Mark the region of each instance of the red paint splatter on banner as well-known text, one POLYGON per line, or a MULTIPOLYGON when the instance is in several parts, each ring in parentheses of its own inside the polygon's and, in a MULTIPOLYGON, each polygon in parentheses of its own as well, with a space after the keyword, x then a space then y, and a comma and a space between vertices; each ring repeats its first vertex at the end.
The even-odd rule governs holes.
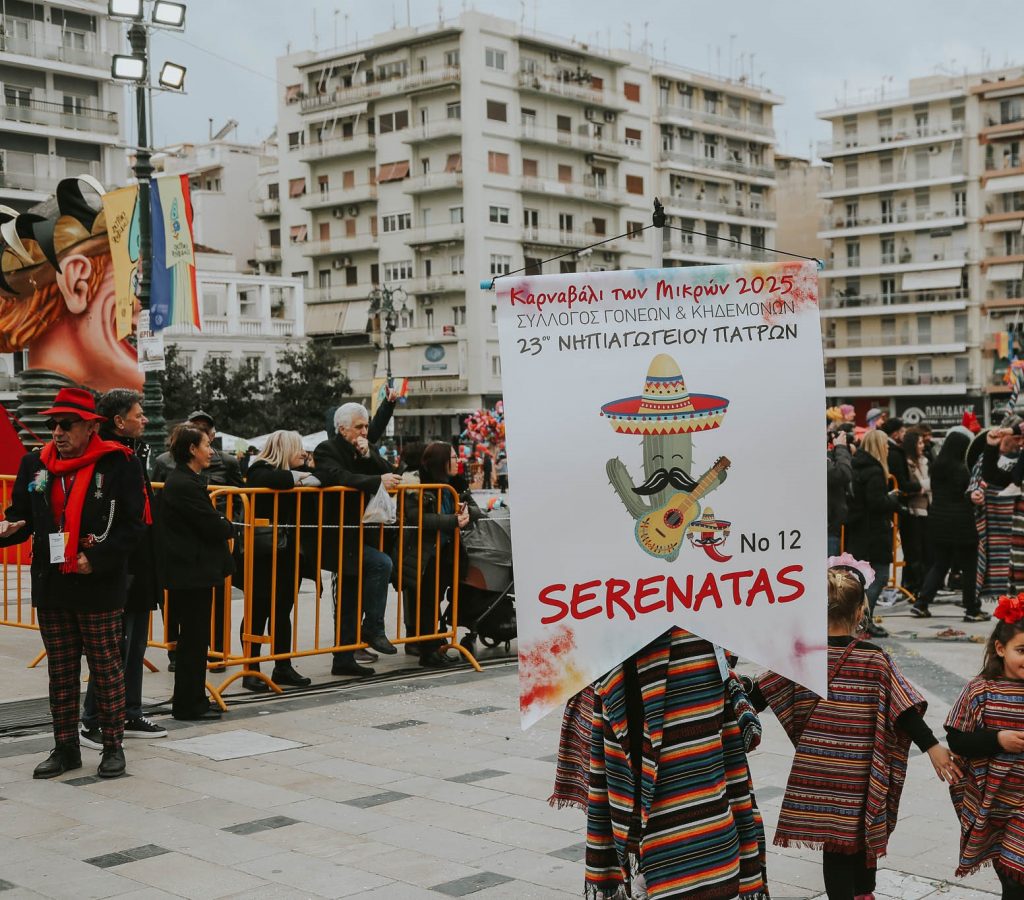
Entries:
POLYGON ((573 659, 576 649, 574 633, 567 627, 563 626, 556 630, 550 639, 527 648, 520 648, 519 657, 521 686, 520 707, 523 712, 537 704, 546 705, 556 703, 575 692, 572 688, 581 681, 582 677, 573 659))

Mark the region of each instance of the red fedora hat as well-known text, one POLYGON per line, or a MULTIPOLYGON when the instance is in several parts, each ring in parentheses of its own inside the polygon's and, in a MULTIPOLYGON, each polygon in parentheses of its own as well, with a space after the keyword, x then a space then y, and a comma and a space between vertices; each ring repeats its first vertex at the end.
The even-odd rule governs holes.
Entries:
POLYGON ((74 414, 87 421, 105 421, 105 417, 96 413, 95 400, 91 392, 78 388, 62 388, 57 394, 52 407, 39 413, 45 416, 61 414, 74 414))

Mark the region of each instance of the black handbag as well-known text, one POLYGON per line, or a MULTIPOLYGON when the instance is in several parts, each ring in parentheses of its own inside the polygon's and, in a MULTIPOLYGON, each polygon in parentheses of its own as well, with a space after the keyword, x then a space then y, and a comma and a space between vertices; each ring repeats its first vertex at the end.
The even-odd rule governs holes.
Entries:
MULTIPOLYGON (((253 550, 255 554, 266 555, 271 555, 275 547, 274 534, 274 527, 269 525, 254 526, 253 550)), ((285 529, 278 527, 277 534, 276 549, 281 550, 285 549, 287 545, 287 533, 285 529)))

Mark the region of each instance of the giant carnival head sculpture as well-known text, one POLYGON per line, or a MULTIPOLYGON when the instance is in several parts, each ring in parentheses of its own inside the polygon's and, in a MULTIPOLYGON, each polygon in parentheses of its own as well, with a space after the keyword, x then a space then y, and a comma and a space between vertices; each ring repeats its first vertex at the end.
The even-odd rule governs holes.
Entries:
POLYGON ((0 352, 28 351, 28 368, 101 393, 116 387, 142 388, 143 377, 138 368, 135 347, 127 340, 117 339, 115 278, 102 203, 103 187, 90 175, 62 180, 57 187, 55 200, 42 207, 44 213, 18 213, 0 206, 0 352))

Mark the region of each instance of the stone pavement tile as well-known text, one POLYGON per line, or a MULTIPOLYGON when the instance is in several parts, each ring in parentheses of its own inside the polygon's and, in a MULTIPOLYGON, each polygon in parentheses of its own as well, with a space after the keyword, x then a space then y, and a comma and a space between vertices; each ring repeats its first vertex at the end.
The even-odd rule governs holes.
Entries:
POLYGON ((255 807, 207 796, 166 809, 166 813, 174 818, 219 829, 225 826, 253 820, 261 817, 266 812, 255 807))
POLYGON ((358 900, 439 900, 439 895, 432 891, 419 887, 407 884, 399 884, 392 883, 370 891, 362 892, 358 895, 358 900))
POLYGON ((474 806, 503 797, 505 793, 489 789, 490 781, 479 784, 462 784, 421 776, 413 776, 395 781, 388 786, 392 789, 416 796, 425 797, 446 803, 461 806, 474 806))
POLYGON ((298 824, 297 820, 284 816, 274 816, 225 827, 221 830, 238 835, 248 835, 260 832, 289 826, 294 824, 298 824))
POLYGON ((193 790, 179 786, 171 785, 142 778, 136 778, 127 789, 122 779, 100 779, 84 788, 92 794, 117 799, 130 799, 131 804, 150 809, 163 809, 200 799, 203 795, 193 790))
POLYGON ((510 774, 518 774, 547 779, 553 783, 557 759, 557 755, 549 755, 543 759, 508 754, 501 757, 492 758, 484 768, 490 768, 501 769, 510 774))
POLYGON ((769 842, 766 865, 770 889, 776 879, 783 883, 796 885, 810 894, 816 894, 824 890, 821 868, 821 855, 816 851, 786 851, 770 846, 773 835, 769 833, 767 837, 769 842))
POLYGON ((507 771, 486 768, 451 776, 442 779, 451 782, 468 784, 490 779, 509 774, 507 771))
POLYGON ((330 828, 348 835, 362 835, 374 833, 398 825, 401 821, 375 809, 364 810, 325 800, 315 798, 275 808, 276 813, 330 828))
POLYGON ((585 854, 587 845, 584 841, 554 850, 549 851, 548 855, 561 859, 582 863, 585 861, 585 854))
POLYGON ((532 797, 546 802, 553 790, 553 777, 540 777, 508 774, 501 777, 496 777, 487 781, 486 786, 492 789, 521 796, 532 797))
POLYGON ((221 773, 207 772, 201 776, 194 778, 189 786, 192 790, 215 797, 265 809, 275 807, 308 799, 308 795, 297 791, 257 783, 243 778, 221 773))
POLYGON ((130 863, 117 867, 118 874, 137 882, 173 892, 190 900, 211 900, 262 886, 265 881, 229 867, 173 852, 152 858, 130 863))
POLYGON ((414 719, 405 719, 397 721, 371 726, 374 728, 384 731, 391 731, 402 730, 425 724, 425 721, 414 719))
POLYGON ((582 872, 580 878, 580 885, 571 890, 563 890, 531 884, 520 880, 513 880, 498 886, 486 889, 472 895, 473 900, 569 900, 573 898, 579 900, 582 890, 582 872))
POLYGON ((811 894, 804 888, 769 878, 769 884, 772 900, 810 900, 811 894))
POLYGON ((417 851, 443 859, 468 864, 475 864, 484 857, 490 857, 508 849, 504 845, 476 837, 461 834, 439 827, 424 828, 422 824, 411 824, 405 822, 374 832, 373 839, 378 842, 390 844, 397 847, 417 851))
POLYGON ((462 897, 476 893, 487 888, 503 884, 515 879, 496 873, 483 871, 472 875, 435 885, 431 888, 436 893, 451 897, 462 897))
POLYGON ((343 803, 361 809, 367 809, 395 802, 409 797, 410 795, 395 791, 386 791, 364 796, 341 801, 343 803))
POLYGON ((564 860, 544 854, 522 849, 513 849, 479 860, 476 864, 485 869, 503 874, 515 879, 551 889, 582 892, 584 877, 583 868, 577 863, 564 860))
POLYGON ((342 758, 333 758, 320 763, 307 764, 299 767, 303 771, 324 775, 333 778, 356 781, 362 784, 377 786, 390 786, 404 777, 405 773, 389 768, 361 763, 342 758))
MULTIPOLYGON (((116 831, 109 829, 98 829, 88 824, 79 824, 72 828, 43 836, 35 836, 24 840, 36 848, 48 850, 60 855, 80 860, 101 855, 115 849, 125 848, 137 845, 139 841, 139 835, 131 835, 126 831, 116 831)), ((4 858, 4 850, 0 847, 0 859, 4 858)))
POLYGON ((3 802, 0 818, 0 835, 8 837, 22 837, 35 835, 50 834, 72 828, 78 823, 67 816, 43 809, 31 804, 8 799, 3 802))
POLYGON ((362 860, 378 852, 390 852, 394 849, 388 845, 374 843, 371 839, 341 833, 331 828, 300 821, 286 828, 258 831, 252 838, 265 846, 264 852, 271 853, 281 850, 292 850, 312 856, 331 859, 338 864, 353 865, 365 869, 362 860))
MULTIPOLYGON (((475 807, 509 819, 526 821, 574 833, 581 831, 580 819, 569 811, 553 809, 544 801, 533 798, 504 795, 496 799, 479 804, 475 807)), ((510 827, 514 827, 514 823, 509 822, 510 827)))
POLYGON ((353 781, 331 778, 326 776, 316 775, 314 781, 307 785, 306 790, 310 795, 312 799, 320 799, 343 802, 359 797, 374 793, 380 793, 381 785, 369 785, 353 781))
POLYGON ((358 867, 405 884, 410 884, 425 888, 444 882, 476 874, 480 869, 408 849, 397 849, 389 846, 387 852, 374 854, 365 859, 357 862, 358 867))
MULTIPOLYGON (((180 895, 175 894, 153 887, 141 887, 136 890, 132 890, 127 893, 117 895, 117 900, 180 900, 180 895)), ((5 896, 3 900, 9 900, 5 896)))
POLYGON ((311 891, 330 898, 357 895, 360 891, 374 889, 390 883, 391 879, 351 867, 339 865, 330 860, 314 857, 294 851, 285 851, 240 864, 237 868, 268 881, 283 884, 303 890, 311 891))
POLYGON ((261 887, 226 896, 221 900, 320 900, 322 895, 280 884, 267 884, 261 887))

